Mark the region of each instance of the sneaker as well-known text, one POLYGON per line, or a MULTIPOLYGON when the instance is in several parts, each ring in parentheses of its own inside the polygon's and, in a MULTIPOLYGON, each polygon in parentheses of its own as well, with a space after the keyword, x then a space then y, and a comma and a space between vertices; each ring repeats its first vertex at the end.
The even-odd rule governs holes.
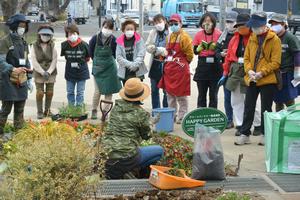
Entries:
POLYGON ((258 145, 263 146, 265 145, 265 140, 264 135, 261 135, 260 141, 259 141, 258 145))
POLYGON ((42 113, 37 113, 37 119, 43 119, 44 118, 44 114, 42 113))
POLYGON ((92 110, 91 119, 95 120, 96 118, 97 120, 97 110, 92 110))
POLYGON ((252 132, 253 136, 257 136, 262 135, 261 128, 260 126, 256 126, 258 127, 254 127, 253 134, 252 132))
POLYGON ((234 128, 234 123, 233 122, 229 122, 226 127, 226 129, 229 129, 234 128))
POLYGON ((241 145, 250 144, 251 142, 250 141, 250 137, 245 135, 241 134, 234 143, 236 145, 241 145))

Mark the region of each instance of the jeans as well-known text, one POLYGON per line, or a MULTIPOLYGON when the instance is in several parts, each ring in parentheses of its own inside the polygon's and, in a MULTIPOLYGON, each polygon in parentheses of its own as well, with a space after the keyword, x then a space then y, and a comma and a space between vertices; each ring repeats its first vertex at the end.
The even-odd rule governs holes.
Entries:
POLYGON ((71 81, 67 81, 67 94, 68 104, 70 105, 77 106, 81 106, 84 102, 84 97, 85 85, 86 81, 84 80, 82 81, 75 81, 77 82, 71 81), (76 101, 75 98, 75 87, 76 89, 76 101))
POLYGON ((227 89, 226 88, 224 85, 223 89, 224 87, 224 102, 225 112, 228 120, 228 124, 229 123, 233 122, 233 109, 231 105, 231 91, 227 89))
POLYGON ((209 107, 216 108, 217 108, 218 100, 218 96, 217 98, 218 92, 218 85, 217 87, 218 80, 198 80, 197 82, 198 94, 198 98, 197 107, 207 107, 207 101, 206 96, 207 98, 207 92, 209 88, 209 107))
POLYGON ((241 134, 249 136, 252 132, 250 130, 254 119, 256 104, 257 99, 259 94, 260 94, 261 98, 261 130, 263 135, 264 133, 264 118, 263 114, 265 111, 272 112, 272 108, 274 92, 275 92, 276 86, 275 84, 272 84, 260 86, 256 86, 256 84, 252 82, 251 82, 249 87, 247 88, 245 102, 244 111, 243 122, 242 126, 240 130, 241 134))
MULTIPOLYGON (((159 81, 155 79, 151 79, 151 91, 152 105, 152 109, 159 108, 161 107, 160 100, 159 87, 158 89, 157 85, 159 81)), ((167 96, 165 89, 163 92, 163 103, 162 101, 163 107, 168 107, 167 96)))
POLYGON ((163 157, 164 151, 162 147, 158 145, 150 145, 152 146, 140 147, 139 148, 141 158, 140 156, 140 158, 139 167, 143 168, 155 163, 163 157))

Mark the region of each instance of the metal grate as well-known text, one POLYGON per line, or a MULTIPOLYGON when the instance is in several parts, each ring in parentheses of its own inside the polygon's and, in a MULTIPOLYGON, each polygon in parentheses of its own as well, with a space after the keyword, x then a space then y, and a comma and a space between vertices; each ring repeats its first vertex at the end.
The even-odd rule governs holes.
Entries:
MULTIPOLYGON (((107 180, 102 182, 100 186, 99 184, 95 190, 95 191, 90 190, 88 196, 104 197, 108 197, 116 195, 122 195, 129 196, 141 191, 156 190, 153 186, 148 183, 148 179, 140 179, 138 180, 107 180)), ((221 186, 224 190, 247 191, 269 191, 273 189, 265 180, 260 177, 252 177, 248 178, 229 178, 223 181, 211 181, 207 182, 204 188, 193 188, 197 190, 205 189, 220 188, 221 186)))
POLYGON ((267 176, 283 190, 286 192, 300 192, 300 175, 294 174, 268 174, 267 176))

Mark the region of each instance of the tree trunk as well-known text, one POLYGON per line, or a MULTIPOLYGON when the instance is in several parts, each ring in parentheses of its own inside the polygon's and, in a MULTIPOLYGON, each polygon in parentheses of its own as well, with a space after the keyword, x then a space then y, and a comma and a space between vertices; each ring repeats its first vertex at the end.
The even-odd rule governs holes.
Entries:
POLYGON ((21 13, 25 15, 27 12, 29 6, 32 2, 32 0, 27 0, 22 4, 20 12, 21 13))
POLYGON ((18 4, 18 0, 0 0, 0 2, 3 14, 4 19, 6 22, 8 18, 16 13, 18 4))
POLYGON ((69 4, 71 0, 65 0, 64 4, 59 8, 58 13, 58 14, 62 14, 64 11, 65 13, 65 11, 69 4))
POLYGON ((56 17, 64 12, 65 12, 65 11, 69 4, 71 0, 65 0, 64 4, 61 6, 60 7, 59 0, 48 0, 49 5, 49 9, 51 9, 53 13, 54 16, 56 17))

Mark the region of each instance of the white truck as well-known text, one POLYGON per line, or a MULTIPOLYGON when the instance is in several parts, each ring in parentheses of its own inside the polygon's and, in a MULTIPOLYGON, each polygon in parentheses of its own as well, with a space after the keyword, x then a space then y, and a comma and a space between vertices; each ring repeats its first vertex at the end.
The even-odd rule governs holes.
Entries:
POLYGON ((71 0, 69 4, 67 9, 68 13, 72 19, 73 20, 78 24, 85 24, 87 20, 90 17, 90 13, 91 7, 89 3, 89 0, 71 0))

